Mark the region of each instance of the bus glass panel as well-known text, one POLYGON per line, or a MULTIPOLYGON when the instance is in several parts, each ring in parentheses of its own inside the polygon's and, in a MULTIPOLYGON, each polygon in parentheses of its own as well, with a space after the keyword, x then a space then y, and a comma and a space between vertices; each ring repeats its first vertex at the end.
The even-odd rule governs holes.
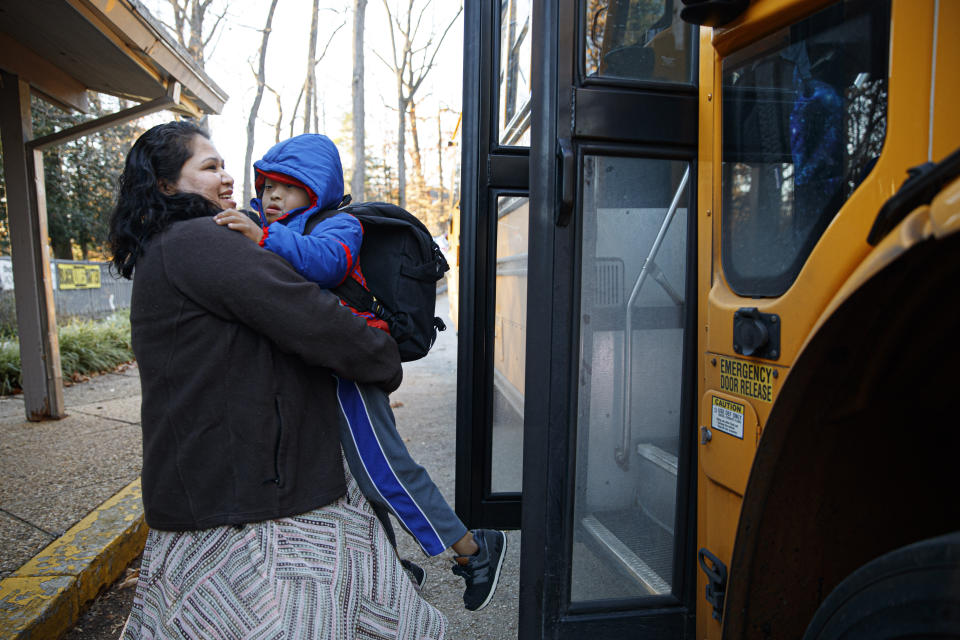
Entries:
POLYGON ((836 4, 723 59, 722 261, 725 275, 732 290, 742 296, 769 297, 782 295, 791 285, 830 221, 876 163, 886 135, 890 5, 889 1, 849 0, 836 4))
POLYGON ((692 56, 695 28, 679 19, 679 12, 682 7, 680 0, 588 0, 584 6, 584 62, 586 75, 603 77, 674 83, 691 83, 693 74, 692 56))

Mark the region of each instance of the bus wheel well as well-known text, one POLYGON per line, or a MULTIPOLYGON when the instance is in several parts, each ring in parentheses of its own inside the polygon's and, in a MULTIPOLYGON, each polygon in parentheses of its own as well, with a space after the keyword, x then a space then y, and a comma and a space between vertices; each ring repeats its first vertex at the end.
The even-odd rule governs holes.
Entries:
POLYGON ((946 239, 921 242, 877 274, 843 303, 807 345, 789 375, 765 426, 745 493, 732 560, 724 620, 724 638, 797 638, 832 589, 860 566, 888 552, 916 541, 960 530, 960 502, 948 493, 956 483, 960 437, 955 404, 959 397, 954 369, 960 362, 960 306, 956 288, 960 282, 960 233, 946 239))

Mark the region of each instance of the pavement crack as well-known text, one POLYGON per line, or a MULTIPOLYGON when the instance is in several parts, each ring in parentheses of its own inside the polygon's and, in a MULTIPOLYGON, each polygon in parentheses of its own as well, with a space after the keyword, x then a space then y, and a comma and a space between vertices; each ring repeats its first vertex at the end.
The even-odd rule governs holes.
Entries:
POLYGON ((53 539, 59 538, 59 536, 27 520, 16 515, 7 510, 0 507, 0 512, 1 512, 18 521, 38 530, 53 539))
POLYGON ((82 414, 116 422, 127 425, 139 425, 140 423, 104 415, 100 413, 96 413, 79 409, 74 408, 73 410, 74 412, 82 414))

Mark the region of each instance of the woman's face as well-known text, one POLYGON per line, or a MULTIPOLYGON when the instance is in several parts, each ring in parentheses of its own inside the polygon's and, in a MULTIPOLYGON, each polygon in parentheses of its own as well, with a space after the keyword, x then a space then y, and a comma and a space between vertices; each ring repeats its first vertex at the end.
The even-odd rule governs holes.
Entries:
POLYGON ((224 162, 210 141, 202 135, 195 135, 192 142, 192 156, 183 164, 178 181, 164 189, 169 193, 180 192, 200 195, 224 209, 236 208, 236 202, 232 199, 234 179, 225 171, 224 162))

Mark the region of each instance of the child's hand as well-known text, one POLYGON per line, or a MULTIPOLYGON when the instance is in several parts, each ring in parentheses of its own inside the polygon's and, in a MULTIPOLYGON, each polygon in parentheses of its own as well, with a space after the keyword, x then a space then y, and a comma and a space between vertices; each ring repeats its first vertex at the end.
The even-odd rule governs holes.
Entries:
POLYGON ((226 225, 229 229, 237 231, 253 241, 259 244, 263 236, 263 232, 259 225, 258 225, 245 214, 234 209, 227 209, 216 214, 214 217, 215 222, 220 225, 226 225))

